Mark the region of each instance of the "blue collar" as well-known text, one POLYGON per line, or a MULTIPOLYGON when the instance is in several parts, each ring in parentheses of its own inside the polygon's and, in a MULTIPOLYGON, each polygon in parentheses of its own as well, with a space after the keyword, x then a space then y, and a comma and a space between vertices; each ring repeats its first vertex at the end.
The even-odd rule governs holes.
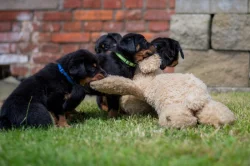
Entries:
POLYGON ((64 71, 63 67, 59 64, 57 64, 58 68, 60 72, 60 73, 64 75, 68 81, 69 82, 73 85, 76 84, 74 82, 68 74, 64 71))

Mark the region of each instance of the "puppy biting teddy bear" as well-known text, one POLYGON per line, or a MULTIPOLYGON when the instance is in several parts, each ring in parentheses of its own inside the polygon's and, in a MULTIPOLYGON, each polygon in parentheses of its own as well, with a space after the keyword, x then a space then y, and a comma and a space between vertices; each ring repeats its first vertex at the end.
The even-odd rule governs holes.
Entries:
POLYGON ((235 116, 226 106, 219 102, 212 100, 208 92, 206 85, 192 74, 182 74, 178 73, 168 74, 158 74, 157 71, 161 64, 161 60, 158 54, 156 54, 141 61, 138 66, 137 73, 132 80, 123 77, 115 76, 110 76, 101 80, 97 81, 91 83, 91 87, 96 90, 107 94, 128 95, 133 95, 142 102, 145 102, 155 109, 158 115, 160 125, 169 128, 181 128, 198 125, 197 123, 212 125, 218 127, 227 124, 232 124, 235 120, 235 116))

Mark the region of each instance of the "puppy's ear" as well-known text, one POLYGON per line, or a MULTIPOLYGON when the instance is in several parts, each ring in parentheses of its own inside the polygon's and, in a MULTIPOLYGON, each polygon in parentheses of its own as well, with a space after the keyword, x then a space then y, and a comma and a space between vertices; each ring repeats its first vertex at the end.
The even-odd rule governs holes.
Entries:
POLYGON ((182 59, 184 59, 184 54, 182 49, 180 45, 179 44, 179 49, 182 59))
POLYGON ((70 66, 69 71, 70 76, 71 76, 76 79, 80 79, 85 77, 87 74, 84 63, 78 63, 80 64, 72 65, 70 66))
POLYGON ((120 34, 116 33, 108 33, 108 37, 109 36, 117 42, 115 43, 119 43, 120 39, 121 41, 122 36, 120 34))
POLYGON ((132 37, 127 37, 129 38, 125 38, 121 40, 119 44, 119 48, 131 54, 135 53, 136 52, 136 48, 134 38, 132 37))

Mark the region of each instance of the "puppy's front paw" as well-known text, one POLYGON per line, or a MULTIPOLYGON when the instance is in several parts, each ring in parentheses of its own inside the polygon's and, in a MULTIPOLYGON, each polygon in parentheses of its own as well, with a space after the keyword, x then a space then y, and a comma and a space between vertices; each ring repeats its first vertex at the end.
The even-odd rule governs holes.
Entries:
POLYGON ((70 127, 71 126, 67 123, 66 116, 64 115, 59 115, 59 119, 57 125, 57 127, 64 127, 62 128, 66 127, 70 127))

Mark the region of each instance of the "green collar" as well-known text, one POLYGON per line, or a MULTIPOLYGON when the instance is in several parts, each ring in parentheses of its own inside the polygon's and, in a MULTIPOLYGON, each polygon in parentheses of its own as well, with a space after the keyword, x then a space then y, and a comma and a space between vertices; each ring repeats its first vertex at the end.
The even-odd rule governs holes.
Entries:
POLYGON ((117 56, 118 57, 126 64, 129 66, 134 67, 136 67, 136 64, 132 62, 131 62, 124 57, 120 54, 116 52, 115 53, 117 56))

